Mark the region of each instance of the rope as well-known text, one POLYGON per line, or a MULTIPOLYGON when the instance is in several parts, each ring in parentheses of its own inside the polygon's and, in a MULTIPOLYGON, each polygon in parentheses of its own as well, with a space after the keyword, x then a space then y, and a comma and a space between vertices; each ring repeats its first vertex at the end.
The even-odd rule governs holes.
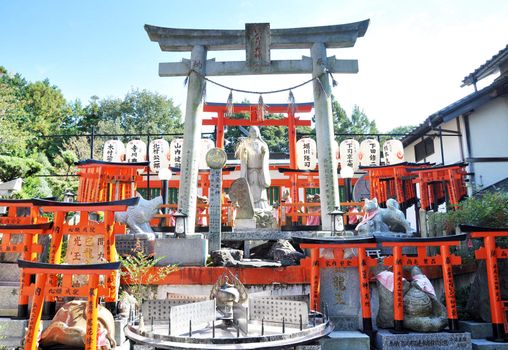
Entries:
POLYGON ((307 84, 315 80, 319 82, 322 88, 323 88, 319 78, 325 74, 329 74, 330 73, 324 72, 319 75, 301 83, 290 87, 276 90, 260 91, 255 91, 239 89, 233 88, 223 84, 219 83, 208 78, 200 72, 193 69, 191 69, 185 81, 186 83, 191 72, 193 72, 206 81, 211 83, 217 86, 233 91, 242 93, 255 94, 261 95, 278 93, 288 91, 298 88, 307 84))

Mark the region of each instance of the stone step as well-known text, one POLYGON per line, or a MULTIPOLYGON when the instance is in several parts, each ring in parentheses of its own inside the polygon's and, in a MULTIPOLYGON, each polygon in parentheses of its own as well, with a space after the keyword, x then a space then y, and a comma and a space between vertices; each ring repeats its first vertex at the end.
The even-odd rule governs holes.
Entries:
POLYGON ((402 349, 409 350, 439 350, 472 349, 472 346, 470 333, 466 332, 462 333, 449 333, 445 332, 431 333, 416 333, 412 332, 403 334, 394 334, 387 330, 379 330, 376 336, 376 348, 379 350, 398 350, 402 349))
POLYGON ((370 350, 370 340, 369 336, 358 331, 334 331, 324 338, 320 339, 321 350, 370 350))
POLYGON ((484 339, 492 336, 492 328, 491 323, 480 322, 468 321, 459 321, 459 329, 463 331, 471 333, 471 339, 484 339))
POLYGON ((473 339, 472 342, 472 349, 475 350, 508 350, 508 343, 502 343, 489 341, 485 339, 473 339))

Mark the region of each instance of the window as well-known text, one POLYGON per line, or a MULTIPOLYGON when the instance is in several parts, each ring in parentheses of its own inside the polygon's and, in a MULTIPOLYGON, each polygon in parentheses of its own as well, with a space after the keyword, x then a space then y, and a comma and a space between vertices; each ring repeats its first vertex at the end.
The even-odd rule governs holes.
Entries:
POLYGON ((432 138, 429 137, 427 138, 415 145, 415 161, 418 162, 425 159, 426 158, 431 155, 434 154, 434 143, 432 138))

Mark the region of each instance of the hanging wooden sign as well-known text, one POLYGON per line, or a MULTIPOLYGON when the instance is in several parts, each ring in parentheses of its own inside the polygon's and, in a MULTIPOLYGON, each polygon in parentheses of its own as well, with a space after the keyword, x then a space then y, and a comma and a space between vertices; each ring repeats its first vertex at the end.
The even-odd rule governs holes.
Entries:
POLYGON ((361 166, 380 166, 380 146, 378 141, 374 139, 367 139, 362 141, 360 145, 360 150, 358 156, 361 166))
POLYGON ((296 146, 297 168, 301 170, 315 170, 317 163, 317 148, 316 141, 307 137, 305 137, 297 141, 296 146))

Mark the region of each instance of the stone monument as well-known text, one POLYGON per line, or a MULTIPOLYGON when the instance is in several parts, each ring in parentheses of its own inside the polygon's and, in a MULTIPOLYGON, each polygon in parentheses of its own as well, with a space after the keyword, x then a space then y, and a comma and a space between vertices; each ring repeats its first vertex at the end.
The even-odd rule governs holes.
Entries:
POLYGON ((225 151, 219 148, 213 148, 206 153, 206 160, 207 164, 210 168, 210 184, 209 195, 210 199, 209 204, 209 231, 208 238, 209 244, 208 244, 210 253, 212 251, 221 249, 221 216, 222 180, 222 169, 226 163, 227 157, 225 151))

